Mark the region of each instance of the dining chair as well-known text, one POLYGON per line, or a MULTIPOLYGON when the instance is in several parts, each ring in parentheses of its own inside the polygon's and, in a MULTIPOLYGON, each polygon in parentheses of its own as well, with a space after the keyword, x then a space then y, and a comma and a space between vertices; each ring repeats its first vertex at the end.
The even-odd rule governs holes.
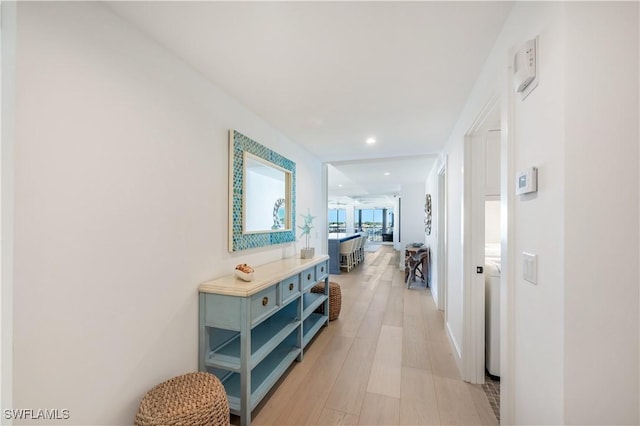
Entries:
POLYGON ((351 239, 340 243, 340 268, 345 267, 348 273, 355 265, 354 248, 356 239, 351 239))
POLYGON ((361 236, 356 238, 355 237, 354 250, 354 256, 355 262, 356 264, 360 264, 362 262, 362 258, 361 254, 363 247, 363 237, 361 236))

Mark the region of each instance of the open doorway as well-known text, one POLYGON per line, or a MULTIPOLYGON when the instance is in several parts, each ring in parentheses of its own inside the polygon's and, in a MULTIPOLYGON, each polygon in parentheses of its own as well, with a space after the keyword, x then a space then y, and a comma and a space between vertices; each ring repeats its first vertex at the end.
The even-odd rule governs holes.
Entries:
POLYGON ((485 383, 483 387, 492 408, 496 417, 500 422, 500 386, 501 326, 500 322, 501 296, 501 276, 502 272, 501 263, 502 256, 501 247, 501 199, 500 194, 501 162, 500 153, 501 133, 499 121, 484 132, 485 156, 485 201, 484 216, 485 220, 484 241, 484 252, 485 314, 485 383))

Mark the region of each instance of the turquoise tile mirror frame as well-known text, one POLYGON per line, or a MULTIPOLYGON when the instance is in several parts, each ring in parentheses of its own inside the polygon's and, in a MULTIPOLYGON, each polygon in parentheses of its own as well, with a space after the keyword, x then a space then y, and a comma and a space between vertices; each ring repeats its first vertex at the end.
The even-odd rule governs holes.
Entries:
POLYGON ((268 246, 295 241, 295 222, 296 166, 294 162, 262 145, 248 137, 234 130, 229 130, 229 252, 268 246))

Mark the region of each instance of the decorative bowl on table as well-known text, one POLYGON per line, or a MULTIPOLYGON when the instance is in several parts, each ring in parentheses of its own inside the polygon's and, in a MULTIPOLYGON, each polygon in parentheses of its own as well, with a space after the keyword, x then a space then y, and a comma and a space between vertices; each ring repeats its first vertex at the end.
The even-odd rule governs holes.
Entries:
POLYGON ((237 277, 244 281, 252 281, 254 278, 254 269, 250 266, 246 264, 240 264, 235 267, 235 273, 236 277, 237 277))

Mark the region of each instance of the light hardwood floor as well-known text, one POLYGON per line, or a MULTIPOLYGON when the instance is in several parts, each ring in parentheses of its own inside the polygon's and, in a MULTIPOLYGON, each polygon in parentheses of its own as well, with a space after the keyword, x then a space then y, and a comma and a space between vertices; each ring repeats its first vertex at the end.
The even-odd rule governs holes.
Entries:
MULTIPOLYGON (((480 385, 472 385, 462 381, 450 350, 444 327, 443 313, 437 310, 429 289, 419 285, 407 290, 403 280, 404 276, 398 267, 398 254, 389 246, 383 246, 374 253, 367 253, 366 262, 350 272, 330 277, 341 285, 342 305, 340 317, 322 330, 307 348, 302 362, 294 364, 253 412, 252 425, 497 425, 496 418, 480 385)), ((232 416, 232 424, 240 424, 238 416, 232 416)))

